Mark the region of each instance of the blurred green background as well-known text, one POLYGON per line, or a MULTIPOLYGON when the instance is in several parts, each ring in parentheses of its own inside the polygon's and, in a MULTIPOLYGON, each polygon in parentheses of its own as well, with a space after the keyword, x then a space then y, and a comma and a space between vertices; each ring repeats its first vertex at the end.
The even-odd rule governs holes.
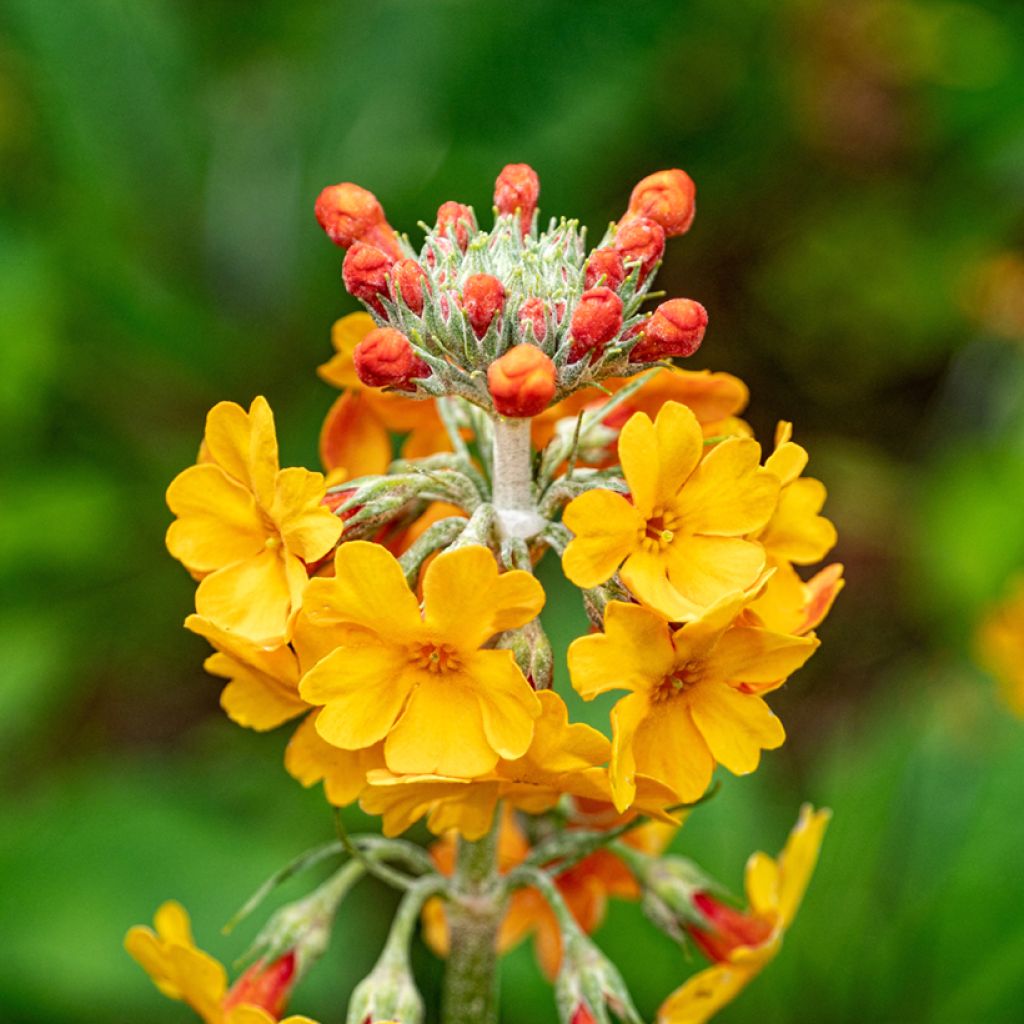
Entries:
MULTIPOLYGON (((754 777, 734 780, 687 824, 677 844, 737 890, 748 852, 778 849, 804 798, 835 809, 817 877, 781 957, 720 1019, 727 1022, 1008 1022, 1022 1019, 1024 948, 1024 725, 1008 716, 970 656, 977 618, 1024 562, 1024 8, 1015 0, 678 0, 622 2, 300 2, 296 0, 5 0, 0 10, 0 809, 0 1018, 7 1024, 189 1021, 189 1010, 162 999, 119 946, 125 929, 174 896, 192 909, 201 944, 230 961, 255 927, 225 940, 218 928, 267 873, 332 830, 320 793, 301 791, 279 767, 287 732, 263 737, 234 728, 217 710, 218 683, 201 671, 204 643, 180 629, 194 585, 163 548, 165 484, 193 459, 208 406, 265 393, 277 413, 285 464, 316 465, 315 434, 333 393, 315 378, 333 318, 356 307, 340 288, 340 256, 315 225, 311 204, 322 185, 351 179, 375 191, 398 229, 412 231, 452 197, 488 211, 494 175, 506 162, 527 161, 541 174, 543 213, 579 215, 598 236, 643 174, 682 165, 699 183, 699 215, 691 233, 670 245, 661 286, 709 307, 712 327, 694 363, 739 373, 753 388, 749 419, 767 439, 777 418, 791 418, 829 492, 849 584, 823 631, 822 651, 773 701, 791 736, 754 777)), ((298 990, 293 1006, 330 1024, 381 946, 391 895, 367 885, 349 902, 328 956, 298 990)), ((617 956, 645 1014, 695 966, 627 905, 614 907, 598 941, 617 956)), ((506 961, 505 1024, 555 1020, 549 996, 525 947, 506 961)), ((550 565, 549 624, 564 644, 583 618, 550 565)), ((421 950, 424 990, 433 999, 438 972, 421 950)))

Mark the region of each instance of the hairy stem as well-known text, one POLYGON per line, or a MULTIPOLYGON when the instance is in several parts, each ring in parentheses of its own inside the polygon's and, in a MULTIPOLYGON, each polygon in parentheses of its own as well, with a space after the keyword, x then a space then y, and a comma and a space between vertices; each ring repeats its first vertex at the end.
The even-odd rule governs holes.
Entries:
POLYGON ((534 492, 531 439, 531 419, 499 418, 494 419, 492 490, 492 500, 497 511, 503 532, 506 536, 528 539, 540 532, 547 523, 537 511, 534 492))

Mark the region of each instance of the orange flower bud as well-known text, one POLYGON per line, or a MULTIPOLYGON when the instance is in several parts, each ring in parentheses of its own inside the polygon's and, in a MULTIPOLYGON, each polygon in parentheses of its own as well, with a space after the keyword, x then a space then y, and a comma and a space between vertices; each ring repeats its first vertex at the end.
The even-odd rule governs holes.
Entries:
POLYGON ((369 332, 355 348, 353 357, 356 373, 365 385, 375 387, 391 387, 409 391, 415 390, 412 380, 429 376, 431 371, 427 364, 415 353, 407 337, 399 331, 392 328, 379 328, 369 332))
POLYGON ((671 357, 686 357, 692 355, 699 347, 703 339, 708 321, 708 314, 701 304, 689 299, 674 299, 661 304, 641 329, 644 337, 630 350, 630 362, 646 362, 671 357))
POLYGON ((488 385, 497 411, 504 416, 522 418, 538 415, 547 407, 555 393, 556 368, 552 360, 536 346, 524 342, 511 348, 488 367, 488 385))
POLYGON ((267 966, 259 959, 242 974, 224 997, 222 1006, 225 1011, 244 1005, 258 1007, 277 1017, 285 1012, 290 992, 295 980, 296 960, 294 952, 289 952, 267 966))
POLYGON ((477 228, 473 211, 467 206, 454 201, 446 201, 438 209, 435 233, 442 236, 446 235, 450 227, 454 229, 456 241, 460 249, 465 251, 468 245, 470 232, 476 232, 477 228))
POLYGON ((521 305, 518 312, 518 319, 521 331, 525 333, 528 323, 532 328, 534 339, 538 342, 543 342, 547 331, 546 305, 541 298, 532 297, 525 300, 521 305))
POLYGON ((640 283, 644 281, 663 254, 665 245, 665 232, 659 224, 647 217, 631 217, 620 224, 614 242, 614 247, 619 253, 625 264, 640 262, 640 283))
POLYGON ((774 926, 772 920, 750 913, 744 913, 722 903, 707 893, 697 891, 692 898, 692 903, 706 923, 706 928, 690 923, 686 924, 686 930, 709 959, 716 961, 726 961, 735 950, 741 947, 758 947, 770 937, 774 926))
POLYGON ((500 213, 507 214, 519 213, 520 227, 523 235, 528 234, 531 228, 533 216, 537 206, 540 188, 539 178, 534 170, 527 164, 508 164, 500 173, 495 184, 494 203, 500 213))
POLYGON ((386 221, 383 209, 374 194, 352 183, 342 183, 324 188, 316 200, 315 209, 316 218, 330 239, 339 247, 348 248, 360 240, 376 246, 396 259, 401 254, 394 231, 386 221))
POLYGON ((573 1012, 570 1022, 570 1024, 598 1024, 586 1003, 580 1003, 573 1012))
POLYGON ((467 279, 463 287, 461 306, 476 336, 481 337, 486 333, 495 317, 500 311, 504 303, 505 293, 502 283, 495 277, 485 274, 474 274, 467 279))
POLYGON ((343 262, 342 275, 345 286, 349 293, 369 305, 381 315, 385 315, 384 308, 379 300, 379 296, 388 292, 387 277, 392 267, 392 259, 377 247, 361 242, 355 242, 347 252, 343 262))
POLYGON ((622 256, 615 249, 607 248, 600 248, 592 251, 586 265, 585 276, 585 287, 589 289, 597 287, 600 280, 604 278, 603 285, 614 291, 618 290, 626 276, 622 256))
POLYGON ((570 326, 572 341, 570 360, 575 361, 581 358, 588 352, 600 352, 616 335, 622 327, 623 304, 618 295, 606 286, 584 291, 572 315, 570 326))
POLYGON ((426 274, 422 267, 413 259, 401 259, 392 266, 390 275, 391 293, 393 300, 397 301, 401 298, 413 313, 421 315, 424 305, 424 287, 429 287, 429 282, 426 274))
POLYGON ((668 237, 680 235, 689 230, 695 215, 695 184, 688 174, 679 168, 657 172, 642 179, 631 192, 628 215, 648 218, 661 226, 668 237))

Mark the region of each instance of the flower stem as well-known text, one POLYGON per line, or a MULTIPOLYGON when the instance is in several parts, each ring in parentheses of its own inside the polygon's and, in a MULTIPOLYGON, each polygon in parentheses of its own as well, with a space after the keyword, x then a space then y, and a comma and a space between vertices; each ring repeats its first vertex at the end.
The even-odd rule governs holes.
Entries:
POLYGON ((528 539, 540 532, 548 523, 537 511, 534 490, 531 439, 531 419, 497 417, 494 421, 492 500, 505 536, 528 539))
POLYGON ((489 835, 474 843, 459 838, 456 866, 449 892, 447 915, 450 938, 450 948, 445 971, 442 1005, 442 1024, 497 1024, 498 966, 497 935, 504 909, 496 861, 496 851, 499 814, 489 835))

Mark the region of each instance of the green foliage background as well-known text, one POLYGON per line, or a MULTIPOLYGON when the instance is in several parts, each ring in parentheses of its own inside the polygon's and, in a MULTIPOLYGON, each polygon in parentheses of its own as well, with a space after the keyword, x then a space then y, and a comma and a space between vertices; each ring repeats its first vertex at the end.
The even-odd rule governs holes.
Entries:
MULTIPOLYGON (((165 483, 193 459, 207 407, 264 393, 276 411, 286 464, 315 465, 315 434, 333 393, 315 378, 333 318, 355 307, 339 285, 340 258, 313 222, 312 201, 324 183, 356 180, 380 196, 394 225, 411 232, 449 197, 489 210, 493 177, 506 161, 528 161, 541 173, 543 212, 579 215, 598 235, 644 173, 684 166, 699 183, 699 215, 692 233, 670 245, 662 286, 706 303, 713 325, 695 363, 741 374, 754 390, 750 418, 765 439, 778 418, 792 419, 830 493, 849 583, 823 633, 823 649, 774 701, 791 739, 753 778, 726 779, 721 795, 690 819, 677 844, 737 889, 748 852, 778 849, 804 798, 835 809, 818 874, 782 956, 721 1019, 727 1022, 1012 1022, 1023 1004, 1024 724, 1010 718, 969 658, 977 616, 1024 564, 1024 301, 1012 261, 1024 258, 1024 9, 1014 0, 746 0, 311 2, 304 0, 5 0, 0 10, 0 875, 0 1019, 12 1024, 188 1021, 188 1010, 162 999, 119 947, 124 930, 173 895, 192 909, 201 943, 230 961, 253 930, 225 940, 217 929, 265 874, 332 828, 320 794, 301 791, 279 768, 286 735, 260 736, 231 727, 217 710, 217 683, 202 673, 203 642, 181 631, 193 584, 163 550, 165 483)), ((391 895, 367 885, 348 903, 329 955, 297 992, 294 1006, 327 1023, 342 1020, 345 998, 381 946, 391 895)), ((614 906, 598 940, 618 958, 645 1014, 695 965, 649 927, 635 906, 614 906)), ((527 947, 506 960, 506 1024, 555 1020, 527 947)), ((582 617, 551 565, 548 622, 563 646, 582 617)), ((436 993, 437 967, 420 951, 427 1000, 436 993)))

